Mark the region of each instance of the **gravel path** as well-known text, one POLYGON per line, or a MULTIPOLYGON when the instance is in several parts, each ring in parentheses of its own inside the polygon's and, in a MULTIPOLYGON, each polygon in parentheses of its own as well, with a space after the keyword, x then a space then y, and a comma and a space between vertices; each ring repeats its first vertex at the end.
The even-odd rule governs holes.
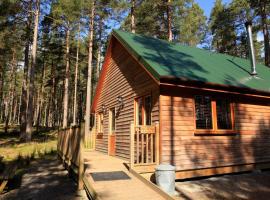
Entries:
POLYGON ((7 193, 0 196, 0 200, 48 200, 71 200, 88 199, 85 195, 81 196, 77 195, 76 185, 74 181, 69 178, 66 170, 62 166, 60 162, 55 158, 48 158, 48 159, 37 161, 31 163, 29 168, 25 174, 23 175, 20 188, 11 191, 7 193))

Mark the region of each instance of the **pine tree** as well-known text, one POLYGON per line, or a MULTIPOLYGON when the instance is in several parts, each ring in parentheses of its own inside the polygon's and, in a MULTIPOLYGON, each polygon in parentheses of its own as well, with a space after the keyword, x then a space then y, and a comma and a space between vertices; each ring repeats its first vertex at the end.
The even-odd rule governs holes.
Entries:
POLYGON ((260 19, 260 27, 263 33, 264 41, 264 53, 265 65, 269 66, 270 68, 270 37, 269 33, 270 19, 270 0, 249 0, 249 2, 251 6, 254 10, 256 14, 260 19))
POLYGON ((179 9, 177 9, 177 13, 175 17, 175 27, 176 31, 178 34, 176 37, 177 39, 180 43, 192 46, 196 46, 197 45, 201 42, 204 37, 206 33, 206 18, 203 11, 199 6, 197 3, 191 2, 193 3, 186 3, 179 6, 179 9))

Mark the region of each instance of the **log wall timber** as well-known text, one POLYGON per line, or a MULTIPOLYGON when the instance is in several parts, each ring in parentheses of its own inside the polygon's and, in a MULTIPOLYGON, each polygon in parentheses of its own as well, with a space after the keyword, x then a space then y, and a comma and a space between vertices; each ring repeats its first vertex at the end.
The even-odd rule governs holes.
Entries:
POLYGON ((245 97, 240 95, 231 96, 227 94, 218 93, 210 92, 212 93, 201 92, 197 90, 191 90, 175 88, 161 88, 160 103, 160 110, 161 138, 162 150, 161 161, 171 163, 177 167, 177 170, 184 171, 209 168, 213 168, 258 163, 270 163, 270 103, 268 99, 249 97, 245 97), (230 98, 234 104, 235 134, 215 135, 194 135, 195 130, 194 95, 203 94, 218 97, 230 98))
POLYGON ((107 111, 104 117, 104 132, 101 137, 97 137, 96 142, 96 150, 108 153, 109 116, 109 111, 112 107, 118 109, 117 102, 117 97, 122 95, 124 102, 124 106, 116 116, 116 132, 115 130, 116 150, 115 155, 125 158, 129 158, 130 136, 130 122, 134 120, 134 99, 139 96, 151 94, 152 96, 152 122, 159 121, 159 103, 158 99, 159 95, 159 86, 154 81, 126 50, 124 48, 121 44, 113 38, 112 39, 111 58, 108 63, 107 70, 103 85, 101 89, 101 93, 97 103, 96 113, 102 112, 102 105, 105 105, 107 111))

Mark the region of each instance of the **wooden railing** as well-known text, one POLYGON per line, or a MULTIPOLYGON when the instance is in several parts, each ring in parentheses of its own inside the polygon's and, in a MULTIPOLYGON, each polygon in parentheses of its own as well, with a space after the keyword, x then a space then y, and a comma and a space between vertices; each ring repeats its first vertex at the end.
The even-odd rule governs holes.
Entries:
POLYGON ((95 149, 96 131, 95 127, 94 129, 93 127, 92 130, 91 130, 87 133, 85 133, 85 138, 84 145, 85 149, 90 149, 88 150, 93 149, 95 149))
POLYGON ((147 165, 151 165, 158 164, 159 162, 159 125, 157 122, 155 125, 147 126, 143 125, 135 126, 132 122, 131 124, 130 131, 131 129, 130 140, 130 160, 131 168, 135 166, 147 165))
POLYGON ((59 157, 62 159, 65 166, 69 171, 71 170, 76 174, 78 175, 78 188, 81 189, 83 188, 82 182, 83 170, 84 172, 83 166, 83 162, 84 134, 84 129, 83 125, 79 126, 75 126, 65 129, 63 129, 59 130, 58 135, 58 139, 57 148, 59 157))

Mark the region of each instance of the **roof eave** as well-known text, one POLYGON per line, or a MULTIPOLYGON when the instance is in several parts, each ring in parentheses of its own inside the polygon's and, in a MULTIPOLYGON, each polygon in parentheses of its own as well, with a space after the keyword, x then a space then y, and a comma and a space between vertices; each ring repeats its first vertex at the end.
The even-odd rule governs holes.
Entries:
POLYGON ((249 95, 257 95, 257 96, 269 98, 270 96, 270 92, 252 89, 247 87, 242 87, 227 85, 219 84, 208 82, 198 81, 185 79, 185 78, 170 76, 161 76, 160 79, 160 85, 165 85, 167 84, 172 85, 176 85, 174 86, 180 85, 193 88, 202 89, 206 89, 220 91, 225 91, 242 94, 249 95))

